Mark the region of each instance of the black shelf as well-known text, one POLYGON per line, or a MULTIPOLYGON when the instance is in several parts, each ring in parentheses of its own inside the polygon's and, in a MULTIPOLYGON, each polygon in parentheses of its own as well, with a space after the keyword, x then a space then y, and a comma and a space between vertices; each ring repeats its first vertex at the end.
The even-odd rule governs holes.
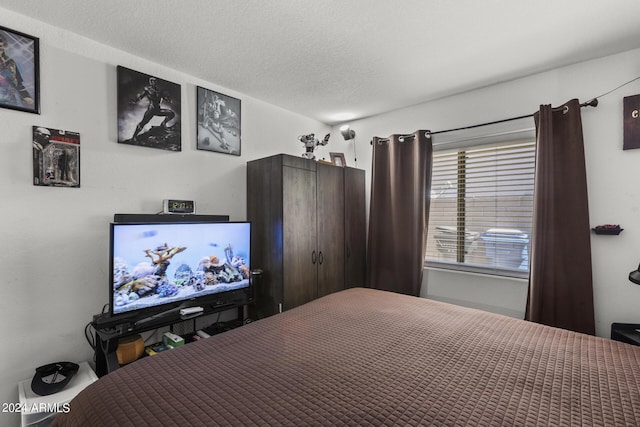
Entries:
POLYGON ((592 228, 592 229, 596 234, 601 235, 618 235, 625 229, 619 228, 592 228))

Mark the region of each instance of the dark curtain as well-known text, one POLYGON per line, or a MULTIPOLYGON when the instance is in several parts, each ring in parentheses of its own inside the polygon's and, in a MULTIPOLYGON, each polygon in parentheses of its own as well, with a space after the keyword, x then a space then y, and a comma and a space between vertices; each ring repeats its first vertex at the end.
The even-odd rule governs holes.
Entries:
POLYGON ((537 136, 533 229, 529 289, 525 319, 542 324, 594 335, 595 331, 587 187, 580 105, 575 98, 557 109, 543 104, 534 116, 537 136))
POLYGON ((393 135, 389 138, 373 137, 372 175, 367 260, 367 287, 386 290, 409 295, 419 296, 422 281, 430 198, 432 160, 433 154, 431 138, 428 131, 417 131, 414 135, 406 136, 393 135))

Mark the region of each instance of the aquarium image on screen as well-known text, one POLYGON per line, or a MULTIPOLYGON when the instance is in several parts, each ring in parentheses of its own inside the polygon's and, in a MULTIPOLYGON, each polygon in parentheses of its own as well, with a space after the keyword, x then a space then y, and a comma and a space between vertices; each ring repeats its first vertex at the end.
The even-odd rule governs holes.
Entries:
POLYGON ((150 308, 248 287, 250 275, 250 242, 251 224, 247 222, 187 223, 171 223, 143 224, 111 224, 111 251, 112 283, 111 314, 117 314, 150 308))

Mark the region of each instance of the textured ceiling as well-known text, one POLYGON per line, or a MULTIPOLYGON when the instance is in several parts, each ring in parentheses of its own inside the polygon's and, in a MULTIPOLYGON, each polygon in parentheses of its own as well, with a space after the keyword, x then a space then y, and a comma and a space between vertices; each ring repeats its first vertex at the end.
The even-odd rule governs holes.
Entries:
MULTIPOLYGON (((0 7, 26 15, 217 84, 330 124, 380 113, 574 63, 640 47, 640 1, 634 0, 244 0, 0 0, 0 7)), ((0 25, 12 27, 0 17, 0 25)))

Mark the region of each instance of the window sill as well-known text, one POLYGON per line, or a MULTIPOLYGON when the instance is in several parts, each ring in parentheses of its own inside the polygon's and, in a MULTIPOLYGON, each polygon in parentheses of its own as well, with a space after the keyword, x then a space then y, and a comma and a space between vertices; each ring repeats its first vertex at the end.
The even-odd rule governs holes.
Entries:
POLYGON ((500 277, 511 279, 516 279, 528 282, 530 272, 521 270, 499 269, 467 265, 463 265, 452 263, 433 261, 424 261, 424 267, 426 268, 443 271, 462 273, 478 275, 500 277))

